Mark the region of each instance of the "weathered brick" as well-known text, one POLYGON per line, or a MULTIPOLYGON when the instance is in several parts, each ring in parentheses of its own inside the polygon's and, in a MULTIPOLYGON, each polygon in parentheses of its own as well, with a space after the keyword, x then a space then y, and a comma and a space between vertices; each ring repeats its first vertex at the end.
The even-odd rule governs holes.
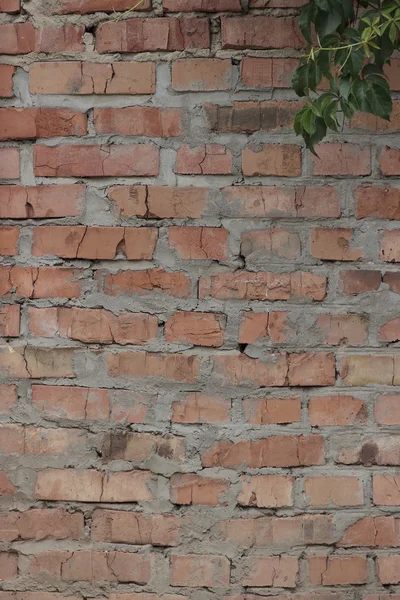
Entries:
MULTIPOLYGON (((20 175, 20 154, 19 149, 15 148, 10 148, 0 148, 0 178, 5 179, 18 179, 20 175)), ((0 193, 2 190, 3 186, 0 187, 0 193)))
POLYGON ((17 248, 19 237, 19 228, 12 226, 0 226, 0 256, 14 256, 18 254, 18 248, 17 248))
POLYGON ((308 436, 274 436, 256 441, 246 440, 235 442, 227 441, 217 442, 202 454, 202 463, 204 467, 238 467, 245 464, 250 468, 307 466, 324 464, 324 439, 318 435, 308 436))
MULTIPOLYGON (((222 106, 215 104, 206 103, 204 106, 205 113, 211 130, 222 133, 252 133, 259 130, 272 131, 288 130, 292 129, 294 117, 300 106, 298 102, 278 101, 238 101, 232 103, 232 106, 222 106)), ((269 149, 270 154, 271 153, 280 151, 278 146, 269 146, 265 152, 269 149)))
MULTIPOLYGON (((228 59, 217 59, 202 58, 198 59, 183 59, 175 61, 172 65, 172 88, 177 91, 199 91, 230 90, 232 83, 232 62, 228 59)), ((233 2, 237 0, 229 0, 233 2)))
POLYGON ((106 295, 117 296, 124 294, 130 295, 137 294, 141 296, 153 294, 157 292, 165 293, 178 298, 186 298, 190 295, 191 285, 190 279, 183 272, 170 272, 155 268, 146 270, 134 271, 121 271, 115 274, 106 273, 104 283, 104 291, 106 295))
POLYGON ((171 568, 170 581, 172 586, 219 588, 224 588, 228 587, 230 578, 230 561, 225 556, 192 554, 190 555, 173 555, 171 558, 171 568))
POLYGON ((381 231, 380 250, 380 257, 383 261, 388 262, 400 262, 400 237, 399 232, 394 230, 392 231, 385 230, 387 231, 381 231))
POLYGON ((365 402, 361 399, 352 396, 344 395, 331 395, 325 396, 311 397, 308 409, 310 424, 317 427, 326 426, 350 426, 360 424, 365 424, 368 414, 365 402))
POLYGON ((69 217, 79 216, 83 211, 86 192, 86 186, 77 184, 78 185, 67 185, 47 186, 45 185, 28 187, 3 185, 5 186, 0 186, 0 218, 24 219, 29 218, 46 218, 69 217))
POLYGON ((260 425, 269 424, 280 424, 301 422, 301 403, 300 398, 296 397, 278 398, 269 397, 264 399, 245 399, 243 402, 243 410, 246 421, 252 424, 260 425))
POLYGON ((232 156, 230 151, 224 146, 216 144, 211 144, 192 148, 187 145, 182 145, 177 152, 176 163, 176 172, 180 174, 197 174, 220 175, 230 174, 232 167, 232 156))
POLYGON ((175 249, 178 255, 185 260, 224 260, 227 256, 228 231, 224 228, 198 227, 188 227, 174 226, 169 228, 168 234, 170 246, 175 249))
POLYGON ((259 15, 261 16, 231 17, 222 17, 221 21, 222 27, 222 48, 245 48, 260 49, 291 48, 300 49, 304 47, 304 42, 293 17, 285 17, 277 18, 259 15))
POLYGON ((387 517, 383 516, 381 517, 369 517, 363 518, 357 521, 352 525, 348 527, 339 543, 343 547, 357 547, 361 546, 374 547, 396 547, 400 545, 400 533, 399 520, 389 516, 387 517))
MULTIPOLYGON (((84 14, 98 12, 109 12, 129 10, 132 6, 131 0, 116 0, 111 7, 108 0, 85 0, 83 3, 82 0, 62 0, 52 9, 52 14, 66 14, 73 13, 84 14)), ((134 9, 142 12, 150 9, 151 4, 150 0, 145 0, 134 9)))
POLYGON ((0 108, 0 140, 12 140, 74 136, 84 136, 87 132, 87 118, 85 114, 65 109, 41 108, 26 109, 14 108, 0 108))
POLYGON ((163 5, 164 10, 168 12, 190 12, 194 11, 209 12, 232 11, 241 12, 242 8, 239 0, 164 0, 163 5))
POLYGON ((181 17, 179 18, 157 18, 149 20, 137 18, 119 21, 111 21, 100 24, 97 30, 96 39, 96 50, 101 53, 112 52, 147 52, 170 51, 180 51, 186 48, 209 48, 210 44, 209 18, 181 17))
POLYGON ((193 345, 217 347, 222 345, 224 340, 224 316, 219 314, 209 313, 183 312, 177 312, 165 323, 165 337, 168 342, 180 342, 193 344, 193 345))
POLYGON ((355 193, 356 205, 356 214, 358 219, 369 218, 400 220, 400 190, 387 185, 385 186, 362 186, 358 188, 355 193))
POLYGON ((358 479, 354 477, 329 476, 318 476, 306 478, 304 483, 305 491, 305 498, 308 505, 313 507, 334 506, 359 506, 363 504, 364 499, 362 482, 358 479))
POLYGON ((96 509, 93 514, 92 521, 92 537, 95 541, 104 542, 143 545, 149 544, 155 546, 176 546, 180 539, 180 530, 182 519, 168 514, 158 515, 146 515, 136 512, 96 509))
POLYGON ((273 300, 287 300, 293 297, 300 297, 311 300, 318 301, 325 299, 326 289, 326 277, 304 272, 279 274, 275 273, 237 271, 237 273, 223 273, 201 278, 199 286, 199 297, 203 299, 209 297, 220 299, 273 300))
POLYGON ((207 188, 191 187, 176 188, 164 186, 116 186, 110 188, 108 192, 109 197, 116 205, 118 214, 124 217, 130 217, 137 216, 143 218, 200 218, 207 204, 208 198, 208 192, 207 188))
POLYGON ((23 23, 12 23, 0 25, 0 53, 8 55, 25 54, 33 52, 43 53, 64 52, 84 52, 84 47, 83 38, 86 28, 82 25, 67 24, 61 27, 47 26, 35 29, 32 23, 28 22, 23 23))
POLYGON ((20 0, 0 0, 0 12, 15 13, 19 12, 21 7, 21 3, 20 0))
POLYGON ((308 564, 310 581, 312 585, 321 585, 325 586, 346 585, 352 584, 356 585, 360 585, 367 582, 367 562, 365 558, 361 556, 313 556, 308 558, 308 564))
POLYGON ((114 134, 126 136, 133 136, 176 137, 182 135, 181 120, 181 112, 177 109, 168 109, 162 110, 155 107, 147 107, 136 106, 124 108, 94 108, 94 124, 96 132, 100 134, 114 134))
POLYGON ((361 259, 364 253, 362 248, 352 248, 352 237, 354 233, 352 229, 338 228, 316 228, 312 230, 311 241, 311 255, 321 260, 342 261, 356 261, 361 259))
POLYGON ((288 177, 301 175, 301 151, 298 146, 288 145, 259 145, 255 146, 250 146, 244 149, 242 156, 242 162, 243 174, 247 176, 258 176, 262 175, 275 176, 283 176, 288 177))
POLYGON ((229 414, 231 406, 230 401, 216 396, 212 396, 205 394, 193 392, 189 394, 179 401, 173 402, 172 407, 173 412, 172 421, 179 423, 222 423, 229 422, 230 418, 229 414))
POLYGON ((243 586, 258 587, 272 587, 295 588, 298 571, 298 559, 293 556, 273 556, 271 557, 253 557, 244 561, 244 566, 245 574, 242 580, 243 586))
POLYGON ((27 298, 79 298, 81 290, 81 282, 79 278, 81 274, 81 270, 67 267, 32 267, 4 266, 0 268, 0 296, 7 296, 14 290, 16 295, 27 298))
POLYGON ((63 62, 50 62, 36 63, 31 66, 29 74, 29 85, 31 94, 64 94, 69 95, 108 94, 127 94, 131 95, 142 94, 154 94, 156 78, 155 64, 151 62, 116 62, 109 64, 74 61, 63 62))
POLYGON ((273 508, 293 506, 293 497, 292 499, 294 479, 290 476, 268 475, 259 475, 257 476, 241 476, 241 482, 242 490, 237 499, 239 505, 246 506, 253 506, 265 508, 273 508))
POLYGON ((300 239, 297 233, 291 232, 282 228, 273 228, 246 232, 242 234, 241 245, 241 253, 248 260, 255 260, 263 258, 282 258, 292 260, 300 258, 301 252, 301 248, 300 239))
POLYGON ((107 358, 108 372, 111 377, 134 377, 138 378, 155 377, 180 382, 194 383, 197 379, 199 371, 200 362, 199 358, 193 355, 169 354, 162 354, 142 352, 125 352, 115 353, 108 354, 107 358))
POLYGON ((395 426, 400 424, 400 395, 381 395, 376 399, 375 406, 375 418, 378 424, 391 426, 395 426))
POLYGON ((353 144, 337 143, 327 143, 316 146, 316 151, 318 154, 318 158, 313 158, 313 175, 340 176, 356 176, 369 175, 371 171, 371 151, 369 146, 361 147, 353 144))
POLYGON ((224 500, 224 496, 229 488, 229 482, 226 480, 203 477, 193 474, 176 474, 171 477, 170 484, 170 498, 172 503, 180 505, 205 505, 214 506, 227 504, 224 500))
POLYGON ((62 509, 33 509, 22 512, 11 511, 0 516, 0 540, 5 541, 35 540, 37 541, 49 539, 59 540, 68 539, 80 539, 84 537, 84 515, 80 512, 76 512, 70 513, 62 509))
POLYGON ((0 65, 0 97, 9 98, 13 97, 13 77, 15 73, 15 67, 11 65, 0 65))
POLYGON ((154 144, 120 145, 108 145, 89 146, 63 145, 51 147, 37 144, 34 151, 34 171, 36 176, 51 177, 103 177, 126 176, 153 176, 158 174, 159 166, 159 150, 154 144))

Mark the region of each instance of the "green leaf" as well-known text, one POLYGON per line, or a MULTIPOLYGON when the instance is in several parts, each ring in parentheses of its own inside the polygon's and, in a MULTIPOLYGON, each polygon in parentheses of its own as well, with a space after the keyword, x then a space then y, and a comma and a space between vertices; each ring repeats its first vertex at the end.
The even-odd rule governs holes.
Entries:
POLYGON ((351 83, 351 79, 350 76, 345 76, 347 77, 342 77, 340 81, 339 88, 341 96, 346 100, 347 100, 349 96, 351 83))
POLYGON ((311 136, 315 133, 316 129, 316 120, 317 118, 311 108, 305 112, 302 119, 302 126, 305 131, 311 136))
POLYGON ((397 29, 395 24, 393 22, 391 26, 390 25, 389 36, 390 40, 394 46, 397 36, 397 29))
POLYGON ((311 136, 306 133, 305 132, 303 136, 307 147, 315 156, 318 156, 315 150, 315 145, 322 141, 326 135, 327 129, 325 122, 322 118, 316 118, 316 126, 315 133, 311 136))
POLYGON ((312 2, 301 7, 299 15, 299 26, 302 33, 304 37, 309 44, 312 44, 312 37, 311 24, 315 19, 317 12, 317 8, 312 2))
POLYGON ((361 111, 369 113, 389 121, 392 109, 392 101, 389 87, 386 80, 382 77, 372 76, 366 79, 356 79, 353 84, 352 91, 357 101, 359 107, 361 111))
POLYGON ((292 79, 292 86, 299 97, 306 96, 309 90, 315 91, 322 78, 322 73, 316 61, 310 62, 299 67, 295 72, 292 79))
POLYGON ((336 30, 342 23, 343 18, 340 12, 327 12, 322 10, 318 12, 315 21, 315 28, 320 38, 322 38, 336 30))
POLYGON ((329 79, 332 76, 331 71, 331 52, 327 51, 320 51, 317 56, 317 57, 316 61, 321 72, 323 76, 324 76, 329 79))

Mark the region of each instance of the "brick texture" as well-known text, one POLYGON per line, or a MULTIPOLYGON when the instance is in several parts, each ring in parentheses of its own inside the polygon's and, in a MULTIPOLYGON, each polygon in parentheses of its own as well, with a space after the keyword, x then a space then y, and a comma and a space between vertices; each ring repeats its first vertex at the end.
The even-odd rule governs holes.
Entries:
MULTIPOLYGON (((294 115, 302 105, 290 86, 304 44, 298 25, 298 10, 307 0, 144 0, 132 11, 133 0, 0 0, 0 600, 400 600, 400 306, 400 140, 400 101, 395 97, 391 122, 363 115, 317 147, 319 159, 307 153, 292 129, 294 115)), ((386 72, 393 91, 400 92, 400 60, 395 57, 386 72)))

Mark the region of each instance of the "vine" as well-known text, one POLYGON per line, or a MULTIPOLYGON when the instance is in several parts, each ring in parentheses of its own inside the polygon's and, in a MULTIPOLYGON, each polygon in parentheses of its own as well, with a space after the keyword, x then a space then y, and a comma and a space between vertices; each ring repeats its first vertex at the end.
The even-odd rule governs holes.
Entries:
POLYGON ((307 148, 316 155, 315 147, 326 135, 328 131, 338 132, 345 119, 351 120, 357 111, 369 113, 389 121, 392 110, 392 102, 389 84, 384 71, 399 43, 400 17, 400 0, 312 0, 300 9, 299 25, 307 44, 307 51, 293 77, 292 84, 297 95, 306 101, 305 106, 295 115, 294 128, 296 134, 303 137, 307 148), (319 88, 324 76, 329 84, 329 91, 320 93, 319 88))

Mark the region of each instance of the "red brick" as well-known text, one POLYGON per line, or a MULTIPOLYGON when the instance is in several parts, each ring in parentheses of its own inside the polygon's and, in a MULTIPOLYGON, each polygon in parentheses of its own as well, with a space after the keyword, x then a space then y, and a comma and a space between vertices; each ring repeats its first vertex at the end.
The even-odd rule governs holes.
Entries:
POLYGON ((102 259, 114 259, 117 255, 122 254, 129 260, 150 260, 153 256, 158 236, 158 229, 146 227, 140 228, 105 227, 67 226, 48 226, 46 227, 35 227, 34 232, 32 254, 36 256, 55 255, 65 258, 83 258, 95 260, 102 259))
POLYGON ((189 394, 183 399, 179 401, 173 402, 172 407, 173 412, 172 421, 178 423, 224 423, 230 421, 230 412, 231 404, 229 400, 225 400, 216 396, 212 396, 194 392, 189 394))
POLYGON ((206 49, 210 47, 209 18, 189 17, 181 17, 179 18, 157 18, 149 20, 137 18, 119 21, 111 21, 100 24, 97 30, 96 41, 96 48, 99 53, 114 52, 146 52, 169 51, 181 51, 187 48, 202 48, 206 49))
POLYGON ((218 386, 241 385, 249 385, 267 387, 280 387, 285 386, 288 372, 287 354, 272 354, 260 360, 251 358, 243 354, 232 354, 224 355, 214 355, 214 360, 213 379, 218 386))
POLYGON ((32 385, 32 405, 39 411, 43 411, 48 415, 54 417, 59 417, 71 419, 104 420, 108 419, 110 414, 110 401, 107 390, 102 389, 65 386, 32 385))
POLYGON ((14 347, 11 353, 8 347, 3 346, 0 350, 0 374, 7 377, 26 378, 58 378, 63 377, 70 378, 75 376, 72 363, 73 359, 73 349, 69 348, 46 349, 44 348, 34 348, 30 346, 18 347, 14 347))
POLYGON ((15 67, 11 65, 0 65, 0 97, 4 97, 11 98, 13 95, 13 76, 15 73, 15 67))
POLYGON ((188 187, 176 188, 164 186, 115 186, 108 189, 108 196, 116 205, 117 211, 121 216, 126 217, 138 216, 144 218, 200 218, 208 201, 208 188, 188 187))
POLYGON ((163 9, 167 12, 190 12, 194 11, 209 12, 217 12, 224 11, 241 12, 242 8, 241 7, 240 0, 164 0, 163 5, 163 9))
POLYGON ((224 501, 224 497, 229 488, 229 481, 221 479, 208 478, 189 473, 190 474, 174 474, 170 480, 170 498, 172 503, 180 505, 202 505, 215 506, 222 505, 226 506, 227 502, 224 501))
POLYGON ((391 556, 377 557, 377 565, 378 579, 381 583, 385 585, 390 584, 396 584, 400 583, 400 555, 393 555, 391 556))
POLYGON ((305 498, 308 505, 312 507, 327 506, 358 506, 362 505, 364 500, 362 483, 358 478, 352 477, 328 476, 325 475, 321 476, 310 477, 306 478, 304 483, 305 491, 305 498))
POLYGON ((325 314, 319 316, 316 322, 320 330, 322 338, 322 343, 332 345, 342 345, 361 346, 366 342, 367 336, 367 325, 365 320, 361 315, 351 314, 346 315, 342 314, 337 315, 333 314, 325 314))
POLYGON ((246 57, 241 61, 240 68, 240 76, 243 83, 247 86, 253 88, 291 88, 291 82, 294 72, 298 65, 298 60, 289 58, 266 58, 246 57))
POLYGON ((16 578, 18 574, 18 556, 16 553, 0 552, 0 580, 3 581, 7 580, 12 580, 16 578))
POLYGON ((251 398, 243 400, 243 408, 245 420, 250 423, 258 425, 273 424, 280 424, 301 422, 301 403, 300 398, 295 397, 279 398, 268 397, 270 398, 253 399, 251 398))
POLYGON ((0 414, 7 414, 11 413, 17 404, 17 389, 15 385, 8 385, 2 384, 4 385, 0 385, 0 414))
MULTIPOLYGON (((72 13, 85 14, 97 12, 116 12, 129 10, 132 6, 132 0, 114 0, 114 1, 111 7, 108 0, 84 0, 84 2, 81 0, 61 0, 61 2, 54 7, 51 14, 68 14, 72 13)), ((150 10, 151 4, 150 0, 145 0, 135 8, 135 10, 142 11, 150 10)))
POLYGON ((224 467, 228 468, 246 465, 250 468, 277 467, 289 467, 319 465, 324 464, 324 439, 318 435, 308 436, 274 436, 256 441, 246 440, 235 442, 227 441, 217 442, 202 454, 202 467, 224 467))
POLYGON ((312 397, 309 402, 308 413, 311 426, 321 427, 328 426, 350 426, 359 424, 361 425, 365 424, 368 414, 365 402, 361 399, 346 395, 330 395, 324 396, 312 397))
POLYGON ((217 347, 222 345, 224 341, 224 325, 225 320, 224 315, 209 313, 185 312, 176 312, 165 324, 165 339, 169 342, 181 342, 195 345, 217 347))
POLYGON ((160 515, 145 515, 138 512, 130 512, 124 511, 96 509, 93 514, 92 519, 92 537, 94 541, 106 542, 124 544, 163 546, 175 546, 180 540, 180 536, 181 518, 166 514, 160 515))
MULTIPOLYGON (((172 88, 178 91, 199 91, 230 90, 232 83, 232 63, 230 59, 200 58, 198 59, 183 59, 175 61, 172 65, 172 88)), ((233 2, 237 0, 229 0, 233 2)))
POLYGON ((400 318, 396 318, 387 322, 380 327, 379 338, 380 341, 389 342, 397 342, 400 338, 400 318))
POLYGON ((188 554, 190 555, 175 555, 171 557, 171 563, 170 582, 172 586, 182 587, 200 587, 215 588, 228 587, 230 578, 230 561, 225 556, 188 554))
MULTIPOLYGON (((20 154, 19 149, 15 148, 0 148, 0 178, 5 179, 18 179, 20 175, 20 154)), ((0 190, 1 192, 2 187, 1 185, 0 190)))
POLYGON ((222 273, 201 278, 199 285, 199 298, 213 297, 219 299, 274 300, 287 300, 291 298, 300 297, 316 301, 324 300, 326 292, 326 277, 304 272, 290 273, 275 273, 238 271, 237 273, 222 273))
POLYGON ((380 248, 380 257, 383 261, 388 262, 400 262, 400 232, 395 230, 391 231, 385 230, 387 231, 381 231, 380 248))
POLYGON ((175 172, 182 174, 197 174, 220 175, 230 174, 232 169, 232 156, 230 150, 223 146, 216 144, 211 144, 192 148, 187 145, 182 145, 177 151, 175 172))
POLYGON ((20 108, 0 108, 0 140, 47 138, 62 136, 83 136, 87 134, 87 118, 85 114, 65 109, 41 108, 26 109, 20 108))
POLYGON ((15 424, 2 424, 0 427, 0 452, 4 454, 22 454, 24 451, 24 426, 15 424))
POLYGON ((282 218, 287 217, 340 217, 340 203, 335 189, 329 186, 321 187, 300 187, 292 188, 288 187, 258 186, 235 186, 222 189, 230 210, 234 212, 233 216, 242 217, 282 218))
POLYGON ((400 294, 400 272, 386 272, 382 277, 382 281, 383 283, 388 285, 389 290, 393 292, 393 293, 400 294))
POLYGON ((85 48, 83 41, 83 36, 86 28, 82 25, 67 24, 61 27, 55 27, 51 26, 35 29, 32 23, 26 22, 24 23, 19 23, 0 25, 0 54, 12 55, 19 54, 27 54, 33 52, 53 53, 58 52, 83 52, 85 48))
POLYGON ((382 174, 387 176, 398 175, 400 174, 400 151, 389 147, 383 147, 378 156, 380 169, 382 174))
POLYGON ((99 94, 154 94, 156 75, 154 62, 116 62, 109 64, 73 61, 64 61, 62 62, 48 62, 36 63, 31 66, 29 74, 29 85, 31 94, 57 94, 76 95, 99 94))
POLYGON ((104 472, 100 472, 93 470, 67 469, 47 469, 38 473, 35 488, 35 498, 43 500, 61 500, 71 502, 139 502, 153 499, 147 485, 151 478, 151 473, 144 471, 104 472))
POLYGON ((21 7, 20 4, 20 0, 0 0, 0 12, 15 13, 19 12, 21 7))
POLYGON ((169 227, 168 233, 169 245, 176 250, 179 257, 188 260, 223 260, 227 258, 227 253, 228 231, 223 228, 199 227, 169 227))
POLYGON ((86 191, 86 185, 75 184, 75 185, 40 186, 34 187, 12 186, 5 185, 0 187, 0 218, 24 219, 29 218, 52 218, 74 216, 78 216, 82 213, 84 206, 86 191))
POLYGON ((249 0, 249 7, 252 8, 294 8, 302 6, 307 3, 307 0, 249 0))
MULTIPOLYGON (((331 516, 323 515, 299 515, 295 517, 276 517, 266 516, 249 519, 245 518, 222 521, 220 534, 223 539, 247 549, 251 547, 263 547, 292 548, 296 546, 333 544, 334 540, 333 521, 331 516)), ((287 597, 277 596, 282 599, 287 597)), ((255 596, 250 599, 256 600, 255 596)), ((243 600, 248 600, 248 596, 243 600)))
POLYGON ((358 586, 367 582, 367 562, 365 558, 360 556, 313 556, 308 558, 308 564, 310 581, 312 585, 322 585, 329 586, 354 584, 358 586))
POLYGON ((358 219, 369 218, 383 219, 400 220, 400 190, 386 185, 385 187, 364 186, 358 187, 355 193, 356 205, 356 214, 358 219))
POLYGON ((7 592, 0 592, 0 600, 79 600, 78 596, 66 596, 62 594, 47 592, 39 591, 41 592, 17 592, 9 591, 7 592))
POLYGON ((35 540, 38 541, 48 539, 62 540, 65 539, 80 539, 84 537, 84 514, 79 512, 71 513, 61 509, 34 509, 23 512, 19 512, 11 511, 6 514, 0 515, 0 540, 5 541, 35 540))
MULTIPOLYGON (((294 101, 239 101, 232 103, 232 106, 223 106, 208 103, 204 104, 205 113, 211 130, 220 133, 254 133, 260 130, 269 131, 292 130, 294 117, 297 111, 301 108, 301 103, 294 101)), ((274 146, 275 151, 276 152, 278 146, 274 146)))
POLYGON ((372 478, 373 482, 373 502, 375 505, 388 506, 400 506, 400 475, 386 473, 384 474, 374 474, 372 478))
POLYGON ((245 559, 244 564, 244 576, 242 580, 242 585, 253 587, 272 587, 295 588, 298 571, 298 559, 293 556, 275 556, 261 557, 257 556, 250 559, 245 559))
MULTIPOLYGON (((290 325, 288 321, 288 312, 282 312, 256 313, 247 311, 241 313, 241 318, 239 334, 239 343, 246 344, 252 344, 265 338, 273 342, 280 343, 288 341, 292 333, 290 325)), ((243 248, 241 252, 243 253, 243 248)))
POLYGON ((83 455, 86 451, 86 437, 83 431, 76 429, 65 429, 67 428, 58 429, 27 427, 25 429, 25 438, 24 453, 38 455, 56 455, 73 454, 78 453, 83 455))
POLYGON ((168 109, 162 110, 155 107, 147 107, 136 106, 124 108, 94 108, 94 123, 96 132, 102 134, 114 134, 126 136, 176 137, 182 134, 181 121, 181 112, 177 109, 168 109))
POLYGON ((57 308, 29 308, 30 330, 34 335, 45 337, 58 336, 77 340, 88 343, 97 343, 108 344, 112 343, 123 344, 143 344, 150 340, 156 338, 158 325, 157 317, 143 313, 122 313, 118 315, 103 309, 96 309, 66 308, 61 307, 57 308))
POLYGON ((293 497, 292 499, 294 479, 290 476, 268 475, 246 476, 241 476, 241 484, 242 490, 237 499, 238 504, 242 506, 254 506, 264 508, 270 508, 287 507, 293 505, 293 497))
POLYGON ((260 16, 222 17, 221 21, 222 29, 222 48, 255 49, 264 49, 287 48, 302 49, 304 46, 304 42, 293 17, 284 17, 278 18, 258 15, 260 16))
POLYGON ((319 352, 321 353, 312 353, 292 354, 288 355, 288 378, 290 386, 322 386, 335 385, 336 376, 335 365, 335 356, 332 354, 319 352))
POLYGON ((8 474, 3 471, 0 471, 0 497, 5 496, 12 496, 15 492, 16 491, 14 485, 10 482, 8 474))
POLYGON ((106 177, 129 176, 151 176, 158 175, 159 165, 159 148, 152 144, 139 144, 135 145, 103 145, 93 146, 63 145, 51 147, 37 144, 34 151, 34 172, 36 176, 51 177, 106 177))
POLYGON ((145 270, 135 271, 121 271, 115 274, 105 274, 104 291, 106 295, 113 296, 118 296, 122 294, 126 294, 130 296, 136 294, 140 296, 148 295, 152 295, 158 292, 165 293, 178 298, 189 298, 191 287, 191 283, 188 277, 181 272, 168 272, 157 268, 145 270))
POLYGON ((301 151, 298 146, 288 145, 269 145, 262 144, 247 147, 243 150, 242 157, 242 162, 243 174, 246 176, 257 176, 261 175, 276 176, 283 176, 288 177, 301 175, 301 151))
POLYGON ((350 124, 351 128, 368 130, 368 132, 386 132, 397 131, 400 125, 400 103, 396 101, 393 101, 390 120, 383 119, 375 116, 374 115, 361 112, 356 113, 350 124))
POLYGON ((348 271, 343 271, 340 275, 340 280, 341 280, 344 292, 349 295, 357 295, 361 293, 375 291, 379 289, 381 284, 381 275, 380 271, 356 270, 350 270, 348 271))
POLYGON ((81 291, 81 282, 79 278, 81 271, 78 269, 63 267, 29 267, 25 268, 17 266, 9 267, 11 266, 0 267, 0 296, 9 295, 13 289, 17 296, 29 298, 79 298, 81 291))
POLYGON ((313 171, 314 175, 340 176, 352 176, 369 175, 371 172, 371 153, 369 145, 363 148, 353 144, 339 143, 329 143, 316 146, 316 150, 318 157, 313 158, 313 171))
POLYGON ((339 543, 343 547, 357 547, 361 546, 372 547, 395 547, 400 545, 400 535, 399 520, 389 516, 387 517, 369 517, 363 518, 357 521, 352 525, 348 527, 339 543))
POLYGON ((19 237, 19 228, 12 226, 0 226, 0 256, 14 256, 18 254, 18 248, 17 248, 19 237))
POLYGON ((68 582, 82 581, 95 582, 110 582, 137 583, 141 585, 147 584, 151 576, 151 558, 140 554, 114 551, 77 550, 73 552, 64 551, 40 552, 31 558, 29 566, 30 574, 34 576, 45 576, 68 582))
POLYGON ((352 229, 338 228, 313 228, 311 236, 311 255, 320 260, 341 261, 355 261, 360 260, 363 256, 364 252, 362 248, 352 248, 352 237, 354 232, 352 229))
POLYGON ((293 260, 300 257, 301 253, 301 248, 300 239, 297 233, 291 232, 285 229, 279 227, 271 229, 264 229, 253 231, 249 231, 242 234, 241 243, 241 254, 249 260, 254 256, 254 260, 273 257, 284 258, 289 260, 293 260))
POLYGON ((181 382, 193 383, 197 381, 199 372, 200 362, 199 358, 195 356, 176 354, 164 354, 141 352, 131 352, 127 351, 114 354, 110 353, 107 357, 108 373, 110 377, 134 377, 139 378, 154 377, 181 382))
MULTIPOLYGON (((0 336, 7 337, 18 337, 20 333, 20 307, 17 305, 4 305, 1 307, 0 305, 0 336)), ((1 227, 0 229, 0 236, 1 234, 1 227)))
POLYGON ((392 426, 400 425, 400 395, 382 395, 377 398, 375 405, 375 418, 376 422, 383 425, 392 426))

